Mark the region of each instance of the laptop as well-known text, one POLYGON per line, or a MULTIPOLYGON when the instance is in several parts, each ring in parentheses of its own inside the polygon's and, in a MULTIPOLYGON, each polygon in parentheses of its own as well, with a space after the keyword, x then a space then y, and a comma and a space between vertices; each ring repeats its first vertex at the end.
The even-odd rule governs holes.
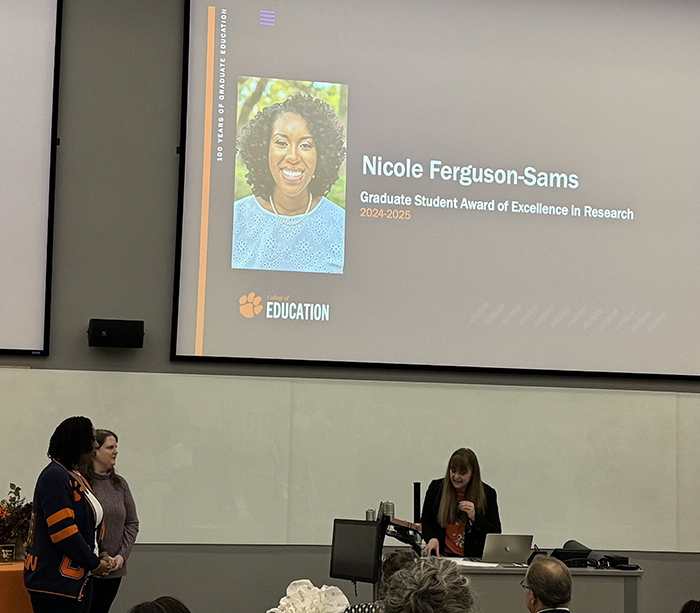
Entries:
POLYGON ((531 550, 533 539, 533 535, 524 535, 502 534, 488 533, 486 538, 482 561, 485 562, 503 564, 525 564, 531 554, 531 550))

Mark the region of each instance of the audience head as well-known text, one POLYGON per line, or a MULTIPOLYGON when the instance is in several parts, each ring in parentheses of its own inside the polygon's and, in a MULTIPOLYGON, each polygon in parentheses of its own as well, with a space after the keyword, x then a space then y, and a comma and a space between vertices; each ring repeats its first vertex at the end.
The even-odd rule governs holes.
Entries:
POLYGON ((393 551, 386 555, 382 563, 382 572, 381 576, 382 586, 382 591, 384 591, 386 583, 396 572, 418 560, 419 556, 411 549, 402 549, 393 551))
POLYGON ((453 562, 442 558, 422 558, 396 572, 386 586, 383 603, 384 613, 472 613, 475 609, 474 599, 469 579, 459 571, 458 566, 453 562))
POLYGON ((89 417, 75 416, 66 419, 58 425, 50 439, 47 455, 50 459, 60 462, 64 466, 69 469, 75 468, 85 456, 93 453, 95 442, 93 425, 89 417))
POLYGON ((133 607, 127 613, 191 613, 189 609, 180 601, 174 598, 166 596, 162 596, 153 601, 144 602, 133 607))
POLYGON ((544 556, 537 556, 532 562, 528 570, 523 585, 526 592, 526 604, 529 611, 534 613, 543 609, 559 607, 567 607, 571 600, 572 580, 568 567, 558 559, 544 556))
POLYGON ((700 613, 700 600, 688 600, 683 606, 680 611, 680 613, 700 613))

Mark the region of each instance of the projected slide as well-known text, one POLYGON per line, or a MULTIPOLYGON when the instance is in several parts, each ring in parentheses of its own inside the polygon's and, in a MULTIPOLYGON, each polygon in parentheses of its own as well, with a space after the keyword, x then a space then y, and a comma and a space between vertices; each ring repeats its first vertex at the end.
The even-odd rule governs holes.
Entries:
POLYGON ((239 152, 236 168, 236 201, 234 205, 232 268, 301 272, 342 273, 344 259, 345 203, 344 182, 339 181, 339 170, 345 158, 344 127, 339 118, 340 108, 334 109, 325 99, 337 100, 337 107, 346 108, 346 94, 343 86, 308 82, 299 83, 261 78, 253 79, 243 78, 240 83, 238 100, 239 152), (268 104, 246 122, 245 114, 264 93, 268 104), (326 196, 336 184, 341 184, 332 201, 326 196))
POLYGON ((57 8, 57 0, 38 0, 31 2, 0 0, 0 179, 0 353, 45 354, 48 350, 47 313, 47 283, 52 125, 57 8))
POLYGON ((700 7, 696 3, 516 1, 359 2, 226 0, 216 4, 191 1, 179 288, 173 353, 178 356, 263 358, 628 373, 700 375, 700 7))

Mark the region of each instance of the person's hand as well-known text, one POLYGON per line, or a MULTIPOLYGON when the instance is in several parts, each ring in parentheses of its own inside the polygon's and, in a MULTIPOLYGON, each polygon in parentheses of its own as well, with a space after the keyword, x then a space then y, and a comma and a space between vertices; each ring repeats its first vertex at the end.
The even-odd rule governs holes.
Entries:
POLYGON ((439 557, 440 556, 439 549, 439 542, 437 538, 432 538, 427 544, 425 551, 425 556, 428 557, 433 554, 439 557))
POLYGON ((116 569, 117 565, 116 559, 108 555, 104 555, 102 559, 106 561, 108 569, 108 571, 105 575, 105 576, 109 574, 116 569))
POLYGON ((114 562, 114 569, 113 567, 112 571, 120 570, 118 569, 122 568, 125 562, 124 558, 120 555, 118 554, 112 558, 114 562))
POLYGON ((112 568, 111 565, 111 558, 101 558, 100 563, 98 567, 92 571, 92 575, 102 577, 108 575, 112 568))
POLYGON ((459 509, 467 514, 467 515, 472 522, 475 521, 475 509, 474 504, 470 501, 465 500, 458 503, 459 509))

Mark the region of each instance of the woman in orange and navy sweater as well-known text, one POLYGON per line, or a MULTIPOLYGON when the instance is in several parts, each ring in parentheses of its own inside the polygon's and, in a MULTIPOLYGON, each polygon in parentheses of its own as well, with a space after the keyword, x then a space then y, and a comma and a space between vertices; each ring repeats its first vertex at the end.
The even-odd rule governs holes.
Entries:
POLYGON ((40 474, 34 492, 32 517, 27 545, 24 575, 25 586, 29 592, 34 613, 83 613, 88 610, 91 592, 91 575, 104 575, 113 568, 114 562, 104 551, 101 555, 97 546, 101 539, 102 507, 77 468, 81 462, 92 455, 94 450, 94 431, 91 421, 84 417, 72 417, 63 421, 56 429, 51 438, 47 455, 52 461, 40 474))

